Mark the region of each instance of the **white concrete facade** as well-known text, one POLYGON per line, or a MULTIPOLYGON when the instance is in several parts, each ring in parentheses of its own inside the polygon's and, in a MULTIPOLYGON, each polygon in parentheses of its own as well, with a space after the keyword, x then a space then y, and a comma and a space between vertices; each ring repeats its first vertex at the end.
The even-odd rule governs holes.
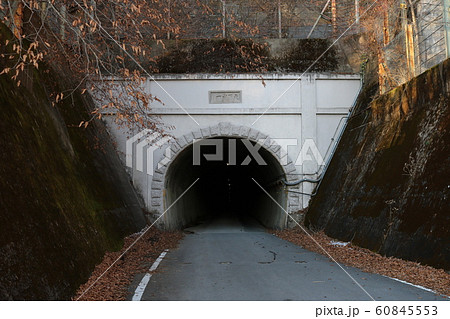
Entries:
MULTIPOLYGON (((127 169, 148 210, 156 215, 161 214, 170 204, 165 201, 165 175, 170 166, 171 160, 166 160, 158 170, 157 163, 163 159, 165 149, 171 144, 172 160, 196 139, 224 136, 238 138, 246 138, 260 143, 276 157, 289 181, 306 177, 316 178, 320 167, 319 158, 326 160, 327 152, 337 129, 342 123, 358 93, 360 85, 359 76, 331 74, 270 74, 259 75, 249 74, 215 75, 206 74, 192 75, 159 75, 147 82, 145 89, 164 103, 155 102, 152 108, 152 114, 159 116, 174 140, 152 152, 153 157, 152 168, 141 165, 148 162, 148 149, 151 143, 140 140, 133 142, 132 164, 127 169), (316 145, 320 156, 314 153, 316 145)), ((117 128, 112 117, 105 116, 104 118, 116 142, 122 161, 126 164, 126 141, 133 135, 117 128)), ((282 203, 290 213, 294 213, 308 206, 309 196, 289 193, 286 203, 282 203)), ((305 193, 312 193, 314 185, 306 183, 296 189, 305 193)))

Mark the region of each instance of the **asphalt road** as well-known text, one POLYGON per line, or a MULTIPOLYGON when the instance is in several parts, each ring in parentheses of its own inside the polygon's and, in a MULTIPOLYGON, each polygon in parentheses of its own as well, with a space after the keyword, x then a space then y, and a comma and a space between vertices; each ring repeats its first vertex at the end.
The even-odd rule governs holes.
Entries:
MULTIPOLYGON (((343 267, 364 289, 360 287, 337 265, 326 257, 306 250, 272 235, 256 224, 242 223, 235 219, 224 218, 188 229, 190 233, 185 236, 177 249, 169 252, 165 257, 151 278, 141 300, 318 300, 371 300, 371 296, 374 300, 449 300, 432 293, 376 274, 372 274, 350 267, 343 267)), ((136 287, 144 275, 136 277, 130 288, 130 299, 136 287)))

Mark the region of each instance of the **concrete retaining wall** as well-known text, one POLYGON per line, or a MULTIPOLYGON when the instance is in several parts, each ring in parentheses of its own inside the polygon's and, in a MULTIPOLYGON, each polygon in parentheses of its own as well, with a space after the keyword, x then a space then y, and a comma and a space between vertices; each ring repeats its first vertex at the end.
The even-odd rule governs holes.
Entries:
POLYGON ((372 91, 368 88, 362 96, 354 115, 350 121, 341 143, 317 194, 313 199, 306 217, 306 224, 313 229, 324 229, 328 235, 363 246, 388 256, 395 256, 444 268, 450 270, 450 111, 449 107, 450 89, 450 61, 448 60, 404 85, 371 102, 372 91))

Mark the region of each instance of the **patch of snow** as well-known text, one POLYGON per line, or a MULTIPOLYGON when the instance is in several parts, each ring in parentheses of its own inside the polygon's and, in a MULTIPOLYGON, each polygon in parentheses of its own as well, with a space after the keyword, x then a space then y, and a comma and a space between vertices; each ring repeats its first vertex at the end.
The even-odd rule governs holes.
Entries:
POLYGON ((330 244, 334 246, 339 247, 337 246, 344 247, 346 246, 350 243, 348 242, 332 241, 330 241, 330 244))
POLYGON ((145 227, 138 232, 134 233, 130 235, 129 236, 129 237, 133 237, 142 235, 143 234, 148 230, 148 226, 145 227))

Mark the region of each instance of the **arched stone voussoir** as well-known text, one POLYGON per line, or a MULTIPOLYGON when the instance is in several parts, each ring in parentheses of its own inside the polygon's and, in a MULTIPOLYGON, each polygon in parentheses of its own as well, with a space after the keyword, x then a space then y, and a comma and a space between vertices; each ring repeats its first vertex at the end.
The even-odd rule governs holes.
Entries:
POLYGON ((184 149, 187 144, 187 142, 184 135, 182 136, 180 136, 175 139, 176 142, 180 148, 180 149, 184 149))
POLYGON ((159 214, 163 214, 164 191, 166 179, 166 175, 169 170, 171 165, 176 159, 181 152, 193 144, 195 140, 221 137, 232 137, 246 139, 259 144, 273 156, 278 162, 285 175, 287 180, 291 180, 293 171, 295 171, 295 167, 292 163, 287 154, 276 141, 272 139, 267 135, 253 128, 240 125, 240 126, 227 122, 220 122, 213 126, 206 127, 196 130, 175 138, 168 142, 168 147, 170 147, 171 153, 169 158, 165 158, 163 165, 156 169, 153 175, 151 185, 158 186, 150 192, 152 193, 151 209, 159 214))
POLYGON ((249 137, 249 133, 251 129, 250 127, 242 126, 240 126, 239 132, 239 136, 241 136, 243 138, 247 138, 249 137))
POLYGON ((230 136, 240 137, 238 136, 240 136, 240 132, 241 126, 233 124, 231 124, 230 129, 230 136))
POLYGON ((186 142, 188 145, 192 144, 194 139, 195 139, 195 136, 193 132, 191 132, 189 133, 184 135, 184 137, 186 141, 186 142))
POLYGON ((220 135, 225 136, 229 136, 231 132, 231 126, 232 124, 228 122, 223 122, 219 123, 219 131, 220 135))
POLYGON ((208 129, 210 129, 210 137, 215 137, 220 135, 220 128, 218 124, 213 126, 212 126, 208 129))

